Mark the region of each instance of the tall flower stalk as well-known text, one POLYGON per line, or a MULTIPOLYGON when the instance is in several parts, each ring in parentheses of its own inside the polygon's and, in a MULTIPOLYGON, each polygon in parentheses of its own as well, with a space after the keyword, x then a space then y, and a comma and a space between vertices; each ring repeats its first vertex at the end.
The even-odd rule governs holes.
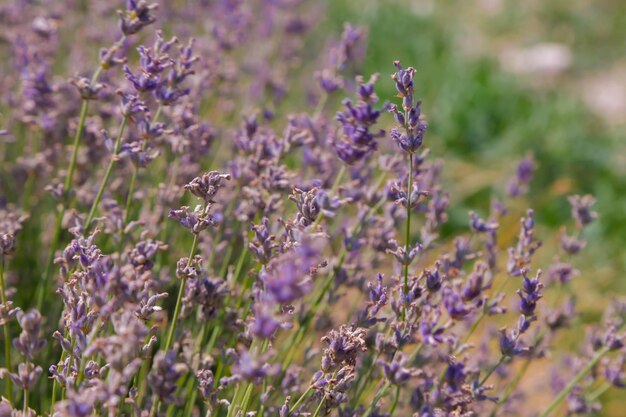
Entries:
MULTIPOLYGON (((422 146, 427 125, 421 116, 421 100, 414 101, 414 85, 413 81, 415 69, 411 67, 404 69, 398 60, 394 62, 397 72, 392 75, 398 95, 402 100, 402 111, 394 104, 389 106, 389 111, 393 113, 400 128, 393 128, 390 134, 392 139, 407 156, 408 162, 407 190, 400 197, 398 201, 406 208, 405 241, 403 254, 396 255, 403 265, 403 288, 404 298, 408 297, 409 287, 409 266, 419 249, 419 244, 412 249, 411 238, 411 215, 420 193, 419 189, 414 189, 413 155, 417 153, 422 146)), ((402 313, 404 320, 406 317, 406 304, 402 313)))

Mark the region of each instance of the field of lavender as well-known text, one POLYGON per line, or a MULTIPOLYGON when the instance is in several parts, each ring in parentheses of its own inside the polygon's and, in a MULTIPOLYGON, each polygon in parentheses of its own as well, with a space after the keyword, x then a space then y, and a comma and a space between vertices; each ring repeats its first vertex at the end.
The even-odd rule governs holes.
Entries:
POLYGON ((617 2, 527 2, 523 7, 505 0, 480 0, 476 6, 426 1, 205 0, 47 1, 3 0, 0 4, 0 391, 0 416, 267 417, 624 416, 626 377, 626 250, 626 192, 622 104, 626 113, 626 80, 599 70, 616 67, 626 29, 626 9, 617 2))

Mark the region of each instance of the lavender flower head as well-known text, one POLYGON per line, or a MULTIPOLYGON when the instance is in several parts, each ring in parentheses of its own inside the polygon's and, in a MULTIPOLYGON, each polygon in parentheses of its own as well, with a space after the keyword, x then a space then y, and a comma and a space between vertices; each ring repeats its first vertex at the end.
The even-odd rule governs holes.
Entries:
POLYGON ((535 168, 535 162, 532 154, 530 154, 520 162, 517 167, 516 174, 507 184, 506 188, 508 196, 514 197, 518 197, 528 193, 530 183, 532 179, 535 168))
POLYGON ((156 20, 152 13, 159 6, 156 4, 149 4, 144 0, 126 0, 126 11, 118 11, 120 19, 120 28, 123 34, 127 36, 137 33, 147 26, 153 24, 156 20))
POLYGON ((378 77, 375 75, 370 78, 369 82, 365 83, 360 79, 356 80, 360 82, 357 89, 358 101, 354 105, 350 99, 344 99, 343 104, 346 109, 337 113, 336 120, 341 124, 341 134, 339 138, 333 139, 331 143, 338 157, 347 164, 351 165, 369 156, 377 147, 376 139, 384 136, 384 130, 379 130, 375 132, 371 132, 372 126, 376 124, 381 113, 380 110, 375 110, 374 106, 378 99, 374 92, 374 85, 378 77))
POLYGON ((578 228, 582 228, 592 223, 597 217, 597 213, 590 209, 596 204, 596 199, 590 195, 578 196, 580 195, 574 195, 567 198, 570 203, 572 216, 575 220, 578 228))
POLYGON ((422 145, 427 126, 422 117, 420 106, 422 101, 413 102, 414 86, 413 79, 416 70, 411 67, 404 69, 398 60, 394 64, 398 71, 392 75, 398 95, 402 100, 402 111, 395 105, 389 105, 387 110, 394 114, 396 122, 402 127, 402 130, 395 128, 391 130, 391 139, 404 151, 410 154, 416 153, 422 145))

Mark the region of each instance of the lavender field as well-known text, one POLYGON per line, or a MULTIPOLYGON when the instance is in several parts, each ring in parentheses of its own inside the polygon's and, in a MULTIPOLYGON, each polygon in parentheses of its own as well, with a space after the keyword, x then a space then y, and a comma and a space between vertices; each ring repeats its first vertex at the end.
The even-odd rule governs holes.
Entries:
POLYGON ((443 1, 185 0, 159 1, 2 0, 0 12, 0 417, 53 416, 376 417, 623 416, 626 405, 626 214, 626 82, 623 49, 626 36, 626 9, 617 2, 529 2, 521 6, 505 0, 480 0, 476 7, 443 1))

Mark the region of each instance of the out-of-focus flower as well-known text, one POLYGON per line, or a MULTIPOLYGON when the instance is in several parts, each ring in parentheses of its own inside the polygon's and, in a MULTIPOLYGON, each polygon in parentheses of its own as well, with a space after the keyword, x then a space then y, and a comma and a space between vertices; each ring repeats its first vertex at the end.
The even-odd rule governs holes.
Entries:
POLYGON ((137 33, 147 26, 155 22, 156 18, 153 14, 154 10, 159 6, 155 3, 153 4, 149 4, 144 0, 126 0, 126 11, 118 11, 120 19, 120 28, 123 34, 127 36, 137 33))
POLYGON ((590 209, 596 204, 596 199, 590 195, 579 196, 578 194, 568 197, 571 207, 572 216, 575 220, 578 228, 581 228, 590 224, 597 218, 597 213, 590 209))

